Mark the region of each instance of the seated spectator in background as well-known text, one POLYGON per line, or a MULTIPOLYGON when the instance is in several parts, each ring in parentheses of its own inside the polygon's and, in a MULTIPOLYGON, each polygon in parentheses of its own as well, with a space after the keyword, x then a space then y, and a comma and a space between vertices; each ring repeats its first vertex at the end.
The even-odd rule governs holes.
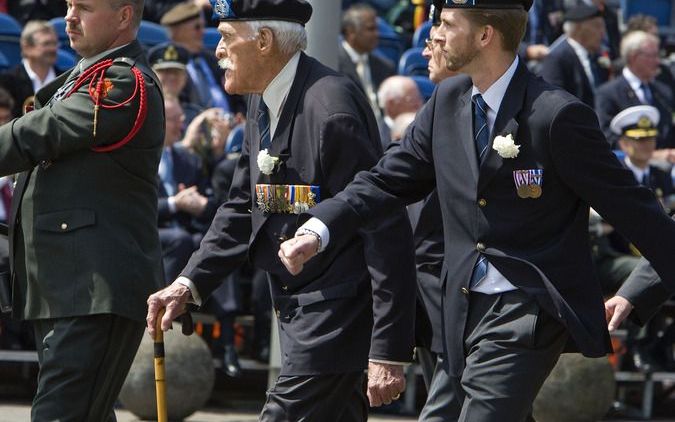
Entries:
MULTIPOLYGON (((528 12, 528 20, 525 34, 520 46, 518 54, 523 61, 528 64, 529 68, 534 71, 539 68, 541 62, 549 53, 549 44, 556 38, 551 38, 552 33, 551 24, 548 18, 549 9, 544 4, 543 0, 537 0, 532 3, 532 6, 528 12)), ((549 8, 557 6, 554 5, 548 5, 549 8)), ((547 2, 551 4, 556 2, 547 2)))
MULTIPOLYGON (((619 136, 619 145, 626 155, 624 163, 634 174, 636 181, 652 190, 659 199, 667 203, 675 191, 670 174, 653 165, 649 165, 649 161, 655 149, 659 123, 659 110, 650 105, 637 105, 624 110, 611 120, 610 129, 619 136)), ((675 326, 666 312, 658 311, 642 330, 633 324, 628 324, 628 337, 626 341, 629 355, 635 368, 647 372, 665 370, 675 370, 673 355, 673 345, 675 341, 675 326)), ((617 234, 613 240, 618 249, 635 251, 639 256, 639 251, 617 234)), ((623 280, 616 287, 623 285, 623 280)))
MULTIPOLYGON (((612 132, 619 137, 618 145, 625 154, 623 163, 634 175, 636 182, 652 190, 658 198, 662 201, 673 193, 673 184, 669 174, 658 168, 649 164, 656 145, 657 128, 659 120, 659 112, 655 107, 647 105, 638 105, 627 108, 616 115, 609 125, 612 132)), ((594 263, 599 276, 604 295, 608 297, 614 294, 638 263, 639 259, 639 251, 627 241, 609 225, 602 220, 597 213, 591 211, 590 234, 594 263)))
POLYGON ((422 54, 428 61, 429 78, 433 83, 437 84, 448 77, 457 75, 457 74, 447 68, 441 47, 438 42, 435 42, 434 37, 438 24, 434 23, 430 30, 430 37, 425 42, 425 47, 423 50, 422 54))
POLYGON ((204 49, 203 41, 205 22, 203 11, 197 4, 189 1, 177 4, 161 17, 160 23, 168 29, 169 35, 173 42, 185 48, 190 54, 186 69, 189 76, 189 84, 182 95, 183 100, 196 104, 203 108, 209 108, 216 107, 220 108, 225 112, 245 112, 245 106, 240 97, 232 97, 225 93, 222 82, 224 71, 219 68, 213 51, 208 51, 204 49))
MULTIPOLYGON (((652 16, 638 14, 631 17, 626 24, 626 28, 623 35, 624 37, 631 32, 638 31, 643 31, 655 36, 655 37, 659 37, 658 21, 652 16)), ((660 69, 656 76, 656 80, 661 82, 675 90, 675 77, 668 63, 661 62, 659 66, 660 69)), ((615 61, 616 64, 619 69, 617 75, 625 64, 622 59, 615 61)))
POLYGON ((580 5, 587 5, 597 7, 604 22, 605 26, 605 36, 603 39, 603 48, 607 53, 611 60, 618 58, 620 53, 619 48, 621 39, 621 35, 619 31, 618 18, 617 12, 614 8, 607 4, 607 0, 563 0, 563 7, 567 10, 569 10, 580 5))
POLYGON ((8 91, 0 86, 0 126, 11 121, 14 116, 14 100, 8 91))
POLYGON ((598 55, 601 51, 602 41, 605 34, 604 23, 599 10, 594 6, 581 5, 567 11, 563 28, 567 38, 552 49, 546 58, 542 61, 541 75, 546 81, 562 88, 569 92, 591 107, 594 107, 594 94, 597 87, 608 79, 609 62, 602 66, 598 59, 598 55))
POLYGON ((378 105, 376 94, 381 83, 388 77, 396 74, 395 64, 383 57, 377 55, 372 52, 377 46, 379 36, 376 18, 376 12, 371 6, 359 3, 351 6, 342 14, 341 32, 343 39, 338 54, 338 70, 350 77, 359 85, 366 95, 377 119, 383 117, 378 105))
MULTIPOLYGON (((172 8, 178 4, 183 2, 186 0, 144 0, 144 6, 143 19, 157 23, 159 23, 162 17, 172 8)), ((209 0, 190 0, 206 13, 210 12, 211 6, 209 0)))
POLYGON ((386 148, 393 139, 393 133, 394 123, 398 116, 404 113, 415 113, 420 109, 424 102, 416 82, 410 77, 397 75, 389 77, 383 81, 377 93, 379 106, 382 111, 382 118, 378 120, 378 125, 383 148, 386 148))
POLYGON ((22 116, 24 106, 28 102, 32 103, 32 97, 37 91, 50 82, 62 72, 55 67, 59 42, 54 28, 47 21, 32 21, 27 23, 22 32, 20 42, 21 48, 22 62, 0 75, 0 85, 10 92, 15 102, 13 112, 16 117, 22 116))
POLYGON ((206 179, 210 179, 216 166, 225 158, 227 141, 233 127, 243 122, 238 116, 236 117, 229 113, 225 113, 219 108, 210 108, 197 115, 187 127, 185 134, 181 142, 181 146, 189 150, 201 159, 202 169, 202 173, 206 179))
POLYGON ((634 31, 625 36, 621 44, 621 54, 625 64, 620 76, 600 87, 596 94, 596 103, 595 108, 599 118, 599 122, 609 142, 616 148, 620 135, 612 130, 610 123, 614 117, 626 108, 642 104, 653 105, 660 112, 659 132, 656 138, 656 146, 657 150, 654 154, 655 159, 675 163, 675 132, 672 126, 672 114, 675 107, 675 99, 672 88, 656 80, 656 76, 659 71, 659 40, 656 36, 640 31, 634 31))
POLYGON ((148 51, 149 62, 152 68, 158 76, 165 95, 172 96, 179 98, 180 104, 185 116, 185 124, 189 124, 195 117, 203 111, 203 108, 196 104, 187 101, 187 96, 180 97, 180 96, 187 84, 188 78, 186 68, 189 58, 189 52, 185 49, 174 43, 166 43, 154 47, 148 51))
POLYGON ((11 15, 23 25, 32 20, 49 20, 56 17, 63 17, 66 15, 67 7, 66 1, 60 0, 8 0, 8 13, 11 15))
POLYGON ((204 176, 200 158, 186 149, 176 145, 181 139, 184 116, 178 100, 174 97, 166 96, 165 101, 166 128, 164 145, 158 171, 159 194, 158 211, 159 232, 162 249, 165 279, 167 283, 173 281, 184 266, 192 252, 198 248, 199 244, 215 213, 217 205, 208 193, 208 179, 204 176))

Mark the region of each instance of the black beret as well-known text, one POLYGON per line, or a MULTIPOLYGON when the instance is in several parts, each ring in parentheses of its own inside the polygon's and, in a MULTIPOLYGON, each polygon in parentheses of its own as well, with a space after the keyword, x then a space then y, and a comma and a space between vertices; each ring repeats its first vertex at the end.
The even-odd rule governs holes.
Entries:
POLYGON ((306 0, 210 0, 213 7, 213 19, 221 21, 254 20, 279 20, 299 23, 303 25, 310 19, 312 12, 312 7, 306 0))
POLYGON ((432 26, 436 26, 440 25, 440 16, 445 0, 433 0, 433 1, 430 7, 429 16, 429 21, 431 22, 432 26))
POLYGON ((200 8, 195 4, 191 2, 182 2, 184 3, 179 3, 167 11, 160 19, 160 24, 166 26, 170 26, 182 23, 199 17, 202 12, 200 8))
POLYGON ((589 5, 584 4, 576 6, 570 9, 565 13, 564 20, 572 22, 578 22, 601 16, 600 10, 594 5, 589 5))
POLYGON ((521 8, 528 11, 532 5, 533 0, 445 0, 444 8, 462 8, 485 9, 514 9, 521 8))
POLYGON ((184 48, 171 42, 158 45, 149 50, 148 55, 148 59, 150 64, 153 69, 157 70, 173 68, 185 69, 189 59, 189 52, 184 48))

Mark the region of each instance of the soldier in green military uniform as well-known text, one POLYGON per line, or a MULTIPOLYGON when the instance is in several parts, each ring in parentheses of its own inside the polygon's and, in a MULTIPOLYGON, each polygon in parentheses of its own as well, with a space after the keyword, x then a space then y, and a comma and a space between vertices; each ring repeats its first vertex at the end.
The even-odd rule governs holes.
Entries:
POLYGON ((146 297, 162 285, 161 255, 157 229, 157 171, 164 134, 164 118, 162 94, 136 37, 143 10, 143 0, 69 0, 66 21, 71 46, 84 58, 71 72, 67 72, 36 94, 35 110, 0 127, 0 174, 18 173, 10 222, 10 256, 12 260, 13 304, 15 317, 33 321, 40 365, 37 393, 33 401, 32 416, 33 421, 95 421, 114 420, 113 405, 125 378, 143 334, 146 297))

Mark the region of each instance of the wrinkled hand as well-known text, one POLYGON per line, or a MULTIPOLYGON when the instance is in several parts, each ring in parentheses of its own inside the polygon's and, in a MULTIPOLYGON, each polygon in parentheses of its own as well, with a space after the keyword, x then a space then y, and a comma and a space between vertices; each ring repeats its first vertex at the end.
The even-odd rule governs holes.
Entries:
POLYGON ((406 382, 402 365, 389 364, 383 363, 369 362, 368 371, 368 381, 367 394, 371 407, 377 407, 385 404, 389 404, 400 397, 400 393, 404 391, 406 386, 406 382))
POLYGON ((281 243, 278 255, 284 265, 292 275, 297 275, 302 271, 304 264, 317 254, 317 251, 319 246, 318 239, 312 235, 300 235, 281 243))
POLYGON ((171 326, 172 321, 186 311, 186 305, 191 296, 190 290, 185 285, 175 282, 167 287, 151 295, 147 300, 148 310, 146 322, 149 335, 154 339, 155 338, 156 324, 158 314, 161 309, 165 308, 165 313, 161 321, 161 327, 162 331, 167 331, 171 326))
POLYGON ((606 319, 608 323, 608 330, 612 333, 630 313, 634 307, 628 300, 620 296, 614 296, 605 302, 605 309, 606 319))

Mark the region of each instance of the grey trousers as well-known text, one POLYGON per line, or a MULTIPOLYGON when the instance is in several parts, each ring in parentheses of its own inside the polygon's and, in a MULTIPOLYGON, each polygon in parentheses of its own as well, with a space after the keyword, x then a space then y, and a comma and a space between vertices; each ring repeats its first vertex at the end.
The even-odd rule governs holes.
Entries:
POLYGON ((357 422, 366 421, 368 416, 368 402, 366 394, 366 381, 365 372, 360 371, 341 374, 306 376, 280 376, 275 385, 267 394, 267 399, 258 421, 265 422, 357 422))
POLYGON ((555 365, 566 343, 568 332, 564 326, 541 309, 536 300, 519 290, 490 295, 470 292, 469 314, 464 334, 465 368, 459 377, 449 375, 449 381, 455 386, 447 390, 453 393, 447 414, 455 420, 466 422, 521 422, 531 420, 532 404, 543 383, 555 365))
POLYGON ((144 332, 144 323, 109 314, 39 320, 33 321, 40 368, 37 391, 32 404, 31 420, 35 422, 55 421, 64 422, 102 422, 115 420, 113 406, 132 363, 144 332))
POLYGON ((436 359, 435 366, 428 390, 427 399, 418 419, 421 422, 447 422, 456 421, 459 415, 457 408, 452 406, 452 402, 453 398, 461 394, 461 385, 456 382, 456 377, 450 378, 444 361, 444 357, 441 353, 436 359))

